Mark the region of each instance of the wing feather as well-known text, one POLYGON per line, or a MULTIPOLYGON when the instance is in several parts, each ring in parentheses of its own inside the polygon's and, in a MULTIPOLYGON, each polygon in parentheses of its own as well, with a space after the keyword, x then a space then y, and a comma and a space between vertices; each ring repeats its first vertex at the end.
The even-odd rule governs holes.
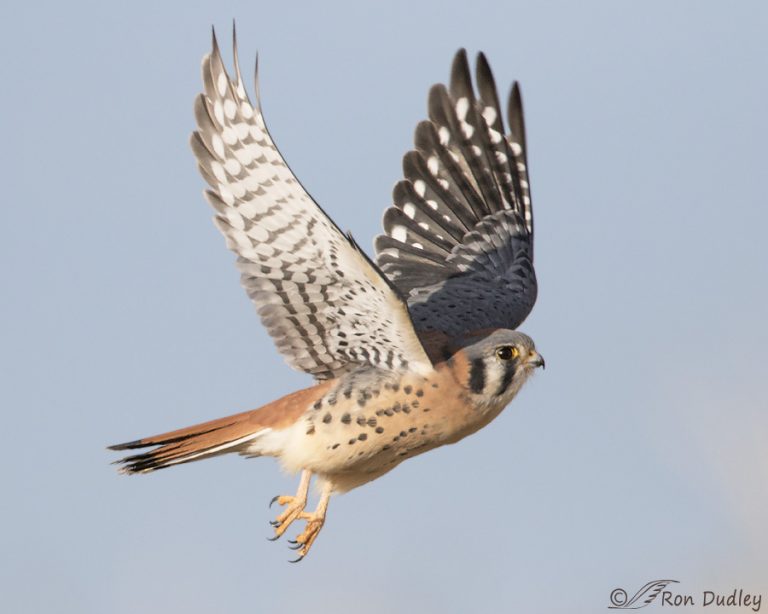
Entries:
MULTIPOLYGON (((212 52, 204 58, 202 66, 204 92, 196 98, 194 108, 197 127, 190 140, 202 176, 211 188, 204 193, 215 213, 214 223, 224 236, 228 247, 236 254, 243 285, 277 347, 291 365, 324 380, 365 366, 427 373, 432 366, 414 330, 406 304, 399 292, 349 236, 345 236, 306 192, 283 159, 267 129, 259 104, 253 106, 245 90, 235 50, 235 78, 229 78, 214 35, 212 52)), ((437 248, 438 242, 430 240, 430 247, 437 248)))
POLYGON ((475 329, 495 327, 516 328, 530 312, 536 299, 537 287, 533 264, 533 222, 527 166, 522 104, 518 84, 513 84, 506 112, 511 131, 506 133, 494 79, 484 54, 479 55, 476 68, 477 97, 474 91, 465 51, 460 49, 454 60, 448 88, 439 84, 431 88, 428 100, 429 121, 420 122, 415 132, 415 150, 406 153, 403 163, 405 180, 398 183, 393 193, 394 205, 384 213, 384 233, 375 239, 378 265, 406 296, 417 330, 438 330, 455 335, 475 329))

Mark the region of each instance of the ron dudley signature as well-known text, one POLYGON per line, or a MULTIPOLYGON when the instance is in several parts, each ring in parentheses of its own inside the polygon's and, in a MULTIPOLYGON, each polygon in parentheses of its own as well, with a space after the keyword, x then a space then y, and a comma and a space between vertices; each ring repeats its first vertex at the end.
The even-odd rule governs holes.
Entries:
POLYGON ((752 611, 759 612, 761 607, 762 594, 749 592, 741 588, 735 589, 728 593, 706 590, 697 595, 668 590, 667 586, 679 583, 675 580, 655 580, 643 585, 631 598, 624 589, 620 588, 615 589, 611 592, 609 609, 639 609, 653 604, 664 607, 688 607, 693 606, 712 607, 748 608, 752 611))

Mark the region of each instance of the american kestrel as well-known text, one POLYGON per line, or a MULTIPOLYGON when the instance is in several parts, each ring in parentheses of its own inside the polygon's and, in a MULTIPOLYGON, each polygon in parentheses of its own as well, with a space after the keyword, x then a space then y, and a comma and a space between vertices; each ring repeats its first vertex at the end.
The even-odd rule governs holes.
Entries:
POLYGON ((118 460, 124 473, 142 473, 231 452, 250 457, 274 456, 288 472, 302 472, 297 494, 272 499, 285 508, 273 523, 275 540, 296 520, 306 520, 305 528, 292 543, 300 559, 307 554, 324 523, 330 496, 358 487, 385 474, 405 460, 445 444, 454 443, 484 427, 500 413, 543 360, 529 337, 515 330, 531 311, 538 291, 533 265, 533 220, 528 178, 523 114, 518 83, 512 86, 506 111, 510 130, 506 133, 492 72, 482 52, 477 57, 475 95, 465 50, 456 53, 448 86, 434 85, 429 92, 429 119, 416 126, 415 149, 404 156, 404 180, 397 183, 383 222, 385 232, 375 240, 375 262, 321 210, 292 173, 267 130, 257 98, 254 106, 246 93, 234 49, 234 80, 226 72, 214 35, 212 52, 202 60, 204 91, 194 102, 197 129, 190 140, 202 175, 211 187, 204 195, 215 210, 214 222, 235 254, 244 287, 279 350, 291 366, 312 375, 318 382, 257 409, 162 434, 112 446, 112 450, 153 449, 118 460), (314 512, 305 511, 311 476, 317 476, 321 497, 314 512))

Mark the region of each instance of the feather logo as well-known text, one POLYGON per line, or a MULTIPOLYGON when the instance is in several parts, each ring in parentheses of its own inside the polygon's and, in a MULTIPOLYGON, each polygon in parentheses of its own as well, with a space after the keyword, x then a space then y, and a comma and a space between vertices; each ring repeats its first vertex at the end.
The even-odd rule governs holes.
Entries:
POLYGON ((665 587, 671 583, 676 583, 679 581, 666 579, 667 580, 657 580, 649 582, 642 587, 635 593, 633 597, 629 598, 626 591, 621 588, 617 588, 612 591, 610 595, 610 601, 612 605, 607 606, 610 609, 637 609, 645 607, 654 601, 658 595, 665 587))

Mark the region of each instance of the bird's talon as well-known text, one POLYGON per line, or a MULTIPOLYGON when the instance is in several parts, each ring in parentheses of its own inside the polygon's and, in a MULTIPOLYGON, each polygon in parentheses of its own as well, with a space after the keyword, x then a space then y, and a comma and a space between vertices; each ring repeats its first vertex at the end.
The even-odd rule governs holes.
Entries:
POLYGON ((287 561, 292 564, 298 563, 302 561, 304 557, 304 555, 302 555, 297 558, 298 559, 292 560, 287 561))
POLYGON ((268 508, 270 508, 270 510, 272 506, 280 497, 280 495, 277 495, 273 497, 269 503, 268 508))
POLYGON ((281 534, 274 535, 276 536, 265 538, 269 541, 273 542, 279 539, 282 535, 283 534, 281 534))
POLYGON ((298 543, 293 544, 295 545, 288 546, 289 549, 294 550, 298 550, 304 546, 304 544, 298 543))

